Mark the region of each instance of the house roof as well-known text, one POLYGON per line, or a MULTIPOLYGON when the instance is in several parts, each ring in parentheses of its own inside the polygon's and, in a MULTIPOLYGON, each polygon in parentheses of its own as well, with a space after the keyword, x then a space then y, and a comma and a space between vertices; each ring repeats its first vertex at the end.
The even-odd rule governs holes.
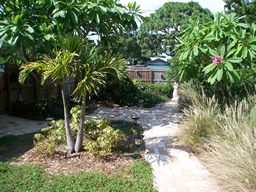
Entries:
POLYGON ((145 64, 146 67, 167 67, 171 64, 163 60, 158 58, 159 59, 156 59, 152 61, 150 61, 146 63, 145 64))

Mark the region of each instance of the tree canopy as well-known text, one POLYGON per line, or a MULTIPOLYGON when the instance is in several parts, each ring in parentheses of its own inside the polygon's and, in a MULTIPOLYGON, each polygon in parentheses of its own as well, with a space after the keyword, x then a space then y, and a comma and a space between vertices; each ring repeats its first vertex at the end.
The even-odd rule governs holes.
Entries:
POLYGON ((164 53, 168 55, 172 55, 174 54, 173 50, 179 36, 180 31, 182 31, 184 25, 190 23, 189 19, 199 19, 200 23, 206 22, 204 15, 208 15, 213 18, 213 16, 208 9, 204 9, 196 2, 183 3, 179 2, 169 2, 166 3, 154 13, 147 17, 145 22, 141 26, 137 35, 139 44, 142 49, 142 56, 148 57, 155 56, 160 55, 158 54, 164 53))
POLYGON ((225 4, 226 2, 225 8, 227 9, 226 12, 227 13, 235 12, 238 16, 243 16, 245 15, 244 21, 248 23, 256 23, 256 12, 255 14, 256 6, 256 1, 254 0, 224 0, 225 4))
POLYGON ((84 38, 86 38, 90 35, 95 34, 99 35, 102 41, 106 42, 115 40, 114 35, 123 31, 123 29, 137 29, 136 19, 140 19, 142 18, 139 11, 139 6, 130 3, 125 7, 116 0, 47 0, 43 1, 27 0, 16 0, 12 1, 8 0, 1 0, 0 7, 1 14, 0 19, 0 46, 2 58, 14 58, 20 63, 30 61, 35 61, 39 54, 48 53, 52 50, 57 35, 61 34, 74 33, 78 34, 84 38))
POLYGON ((124 55, 128 64, 132 65, 141 64, 148 61, 148 59, 144 57, 142 57, 141 52, 141 48, 137 41, 136 32, 126 32, 122 34, 124 35, 119 36, 118 39, 117 44, 114 45, 113 49, 118 52, 119 52, 124 55))
POLYGON ((187 27, 183 32, 183 36, 179 39, 179 43, 176 47, 177 52, 176 57, 178 61, 176 64, 177 74, 180 80, 198 79, 204 74, 207 78, 209 83, 213 84, 217 82, 221 82, 227 84, 238 82, 241 76, 241 72, 245 69, 249 69, 255 73, 256 43, 256 39, 255 35, 256 29, 256 25, 254 24, 249 25, 241 22, 244 17, 237 17, 235 13, 224 15, 221 13, 217 13, 214 20, 208 17, 209 22, 199 26, 198 21, 195 21, 189 25, 187 27))

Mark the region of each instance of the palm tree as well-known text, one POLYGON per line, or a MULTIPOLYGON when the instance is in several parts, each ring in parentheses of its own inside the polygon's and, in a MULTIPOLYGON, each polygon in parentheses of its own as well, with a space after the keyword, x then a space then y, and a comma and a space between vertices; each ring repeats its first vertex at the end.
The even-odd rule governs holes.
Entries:
POLYGON ((82 110, 79 127, 79 132, 78 130, 75 146, 75 151, 80 152, 82 148, 83 139, 83 135, 85 116, 86 99, 90 96, 92 92, 96 92, 99 87, 106 84, 105 79, 106 75, 109 74, 116 78, 121 79, 125 75, 126 71, 126 63, 124 58, 120 54, 105 53, 101 47, 97 47, 81 37, 76 35, 68 35, 64 39, 62 35, 58 40, 58 46, 63 50, 70 52, 74 52, 78 53, 76 64, 76 78, 78 82, 77 86, 75 90, 72 95, 74 95, 78 101, 82 101, 82 110))
POLYGON ((44 84, 47 79, 52 78, 53 81, 57 81, 58 82, 60 86, 64 109, 64 115, 65 127, 67 144, 72 154, 74 151, 74 142, 73 137, 71 133, 68 114, 66 102, 64 92, 64 83, 65 77, 70 76, 74 77, 75 75, 74 71, 75 66, 75 62, 71 62, 75 59, 73 59, 76 54, 63 51, 58 51, 55 58, 53 59, 48 56, 44 56, 44 58, 43 59, 36 62, 30 62, 22 66, 21 67, 20 75, 19 76, 19 82, 23 84, 28 76, 32 71, 37 71, 37 72, 42 74, 41 84, 44 84))
POLYGON ((103 55, 99 55, 102 49, 94 47, 92 48, 87 56, 86 63, 82 65, 81 71, 82 73, 82 79, 78 84, 76 89, 74 90, 73 95, 77 98, 82 101, 82 106, 81 110, 82 110, 79 127, 79 132, 78 130, 75 146, 75 151, 80 152, 82 148, 83 138, 83 133, 85 116, 86 98, 91 95, 92 91, 96 92, 100 85, 106 85, 105 78, 108 73, 115 78, 121 79, 125 74, 126 70, 126 64, 125 60, 121 55, 117 54, 108 53, 108 54, 104 53, 103 55))

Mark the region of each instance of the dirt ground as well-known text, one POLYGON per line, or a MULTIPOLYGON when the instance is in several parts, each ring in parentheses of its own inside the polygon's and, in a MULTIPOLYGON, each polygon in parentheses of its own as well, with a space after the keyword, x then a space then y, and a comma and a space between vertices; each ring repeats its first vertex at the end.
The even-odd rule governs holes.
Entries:
POLYGON ((69 152, 65 155, 65 147, 58 147, 56 154, 52 157, 46 157, 39 153, 33 143, 34 134, 24 134, 26 135, 17 136, 11 145, 0 146, 0 161, 4 161, 13 160, 11 164, 14 165, 23 165, 21 164, 32 165, 39 164, 45 166, 45 171, 52 174, 59 173, 65 173, 83 171, 87 172, 90 171, 95 171, 110 174, 120 173, 124 172, 125 168, 129 167, 133 165, 133 159, 138 159, 144 157, 144 150, 139 153, 113 153, 107 157, 101 158, 94 157, 87 152, 83 151, 79 153, 74 154, 70 154, 69 152))

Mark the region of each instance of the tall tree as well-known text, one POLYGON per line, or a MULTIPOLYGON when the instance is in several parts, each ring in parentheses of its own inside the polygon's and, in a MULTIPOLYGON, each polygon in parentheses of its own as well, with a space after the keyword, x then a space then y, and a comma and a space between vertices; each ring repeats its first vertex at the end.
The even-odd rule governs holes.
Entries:
POLYGON ((225 4, 226 3, 224 7, 226 8, 226 13, 228 14, 232 12, 236 13, 239 16, 247 16, 242 20, 247 23, 256 23, 256 12, 255 14, 256 6, 256 1, 254 0, 224 0, 225 4))
POLYGON ((137 38, 135 32, 126 32, 124 33, 118 37, 118 42, 114 45, 113 50, 119 52, 124 55, 128 64, 132 65, 141 64, 149 60, 149 58, 142 57, 141 52, 141 48, 137 41, 137 38))
POLYGON ((184 25, 189 23, 190 19, 198 18, 201 24, 205 21, 204 15, 208 15, 213 18, 213 16, 208 9, 204 9, 196 2, 183 3, 177 2, 169 2, 166 3, 154 13, 147 17, 145 22, 141 25, 137 36, 139 44, 142 49, 142 56, 148 57, 160 55, 160 54, 164 53, 168 55, 172 55, 174 54, 173 50, 179 36, 180 31, 182 31, 184 25))

